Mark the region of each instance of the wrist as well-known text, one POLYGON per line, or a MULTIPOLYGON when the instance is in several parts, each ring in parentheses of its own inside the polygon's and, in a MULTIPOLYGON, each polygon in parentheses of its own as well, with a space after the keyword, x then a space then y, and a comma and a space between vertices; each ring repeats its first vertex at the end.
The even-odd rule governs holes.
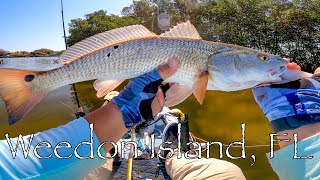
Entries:
POLYGON ((285 117, 270 121, 270 125, 273 132, 278 132, 288 130, 298 129, 297 128, 311 124, 319 123, 320 121, 320 113, 316 113, 318 114, 300 114, 292 116, 285 117))
POLYGON ((127 130, 131 130, 134 126, 138 124, 142 121, 142 117, 139 112, 137 108, 134 106, 130 106, 130 104, 124 103, 121 102, 121 99, 118 99, 117 97, 112 99, 112 104, 113 104, 117 107, 118 111, 120 111, 122 118, 122 119, 127 130))
POLYGON ((158 92, 159 87, 163 81, 158 71, 154 70, 131 80, 126 87, 122 90, 118 96, 113 98, 112 102, 117 105, 118 109, 121 111, 124 123, 127 129, 129 130, 138 125, 142 123, 143 119, 145 120, 152 119, 152 110, 151 105, 155 97, 158 92))
POLYGON ((294 136, 292 135, 296 133, 298 136, 298 141, 300 141, 307 138, 315 135, 320 133, 320 122, 318 122, 318 123, 306 125, 293 130, 288 130, 277 132, 277 134, 287 134, 287 136, 282 139, 289 139, 289 141, 288 142, 280 141, 279 143, 279 147, 282 148, 283 148, 289 145, 294 143, 293 137, 294 136))
MULTIPOLYGON (((112 102, 110 102, 110 103, 85 116, 84 118, 88 121, 89 124, 93 123, 94 131, 97 136, 100 143, 113 141, 111 142, 117 142, 127 131, 127 130, 124 124, 123 117, 121 112, 118 108, 117 105, 112 102)), ((106 153, 107 152, 113 147, 110 143, 109 143, 108 143, 103 147, 106 153)))

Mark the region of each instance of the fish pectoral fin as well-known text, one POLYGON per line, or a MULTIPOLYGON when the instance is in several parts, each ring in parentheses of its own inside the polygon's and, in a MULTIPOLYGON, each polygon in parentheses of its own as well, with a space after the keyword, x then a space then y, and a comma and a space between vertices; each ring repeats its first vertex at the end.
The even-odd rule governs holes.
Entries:
POLYGON ((179 24, 168 31, 159 35, 161 37, 179 37, 184 38, 195 39, 202 40, 202 39, 197 30, 194 26, 194 25, 189 22, 191 21, 187 21, 187 22, 179 24))
POLYGON ((182 102, 186 99, 192 94, 192 90, 188 87, 184 85, 176 83, 171 86, 170 87, 166 93, 166 97, 165 106, 170 107, 174 106, 182 102))
POLYGON ((110 92, 112 91, 121 84, 124 80, 108 80, 98 79, 96 80, 95 80, 93 84, 94 88, 97 92, 97 97, 100 98, 105 96, 110 92))
POLYGON ((196 81, 193 87, 193 93, 196 98, 201 105, 202 105, 204 100, 207 87, 208 82, 209 74, 206 70, 205 72, 202 72, 196 81))

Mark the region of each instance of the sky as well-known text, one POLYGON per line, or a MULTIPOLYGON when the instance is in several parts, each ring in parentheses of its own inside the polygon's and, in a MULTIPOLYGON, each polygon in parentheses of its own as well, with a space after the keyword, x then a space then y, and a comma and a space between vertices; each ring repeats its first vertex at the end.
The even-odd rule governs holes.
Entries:
MULTIPOLYGON (((37 49, 44 48, 55 50, 61 50, 65 49, 61 16, 60 0, 0 0, 0 49, 4 49, 11 52, 16 51, 33 51, 37 49)), ((106 10, 108 14, 115 14, 120 15, 122 8, 132 4, 132 0, 64 0, 64 11, 66 30, 68 34, 68 24, 71 19, 80 18, 84 18, 84 15, 101 9, 106 10)))

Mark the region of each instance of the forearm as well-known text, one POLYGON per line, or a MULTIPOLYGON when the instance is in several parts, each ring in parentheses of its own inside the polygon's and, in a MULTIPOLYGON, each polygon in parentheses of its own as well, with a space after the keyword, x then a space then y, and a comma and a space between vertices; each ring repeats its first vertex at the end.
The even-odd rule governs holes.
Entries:
POLYGON ((298 134, 298 140, 300 141, 304 139, 320 133, 320 122, 318 122, 318 123, 306 125, 293 130, 288 130, 279 132, 276 134, 288 134, 286 137, 286 139, 291 139, 287 142, 281 141, 279 143, 280 148, 283 148, 289 145, 294 143, 293 136, 294 133, 298 134))
MULTIPOLYGON (((111 142, 116 142, 128 131, 126 128, 123 120, 121 111, 118 109, 117 105, 112 102, 110 102, 110 103, 91 113, 84 117, 90 124, 93 123, 94 127, 94 131, 100 142, 100 143, 113 141, 111 142)), ((104 147, 105 152, 106 152, 110 151, 113 146, 109 143, 105 143, 107 144, 104 147)))

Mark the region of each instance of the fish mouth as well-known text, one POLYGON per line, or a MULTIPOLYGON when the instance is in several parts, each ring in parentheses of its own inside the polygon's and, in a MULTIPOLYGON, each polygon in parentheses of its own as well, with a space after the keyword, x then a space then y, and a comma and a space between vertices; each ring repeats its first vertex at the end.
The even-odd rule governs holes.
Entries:
POLYGON ((270 77, 277 76, 281 76, 286 70, 287 69, 286 66, 281 66, 278 68, 273 68, 269 70, 268 71, 270 77))
MULTIPOLYGON (((287 70, 287 67, 285 66, 281 66, 278 68, 273 68, 269 70, 268 71, 269 76, 271 79, 275 79, 273 78, 275 77, 279 79, 280 77, 282 81, 284 79, 280 76, 287 70)), ((268 86, 276 82, 269 81, 271 82, 267 82, 261 83, 254 87, 259 87, 268 86)))

